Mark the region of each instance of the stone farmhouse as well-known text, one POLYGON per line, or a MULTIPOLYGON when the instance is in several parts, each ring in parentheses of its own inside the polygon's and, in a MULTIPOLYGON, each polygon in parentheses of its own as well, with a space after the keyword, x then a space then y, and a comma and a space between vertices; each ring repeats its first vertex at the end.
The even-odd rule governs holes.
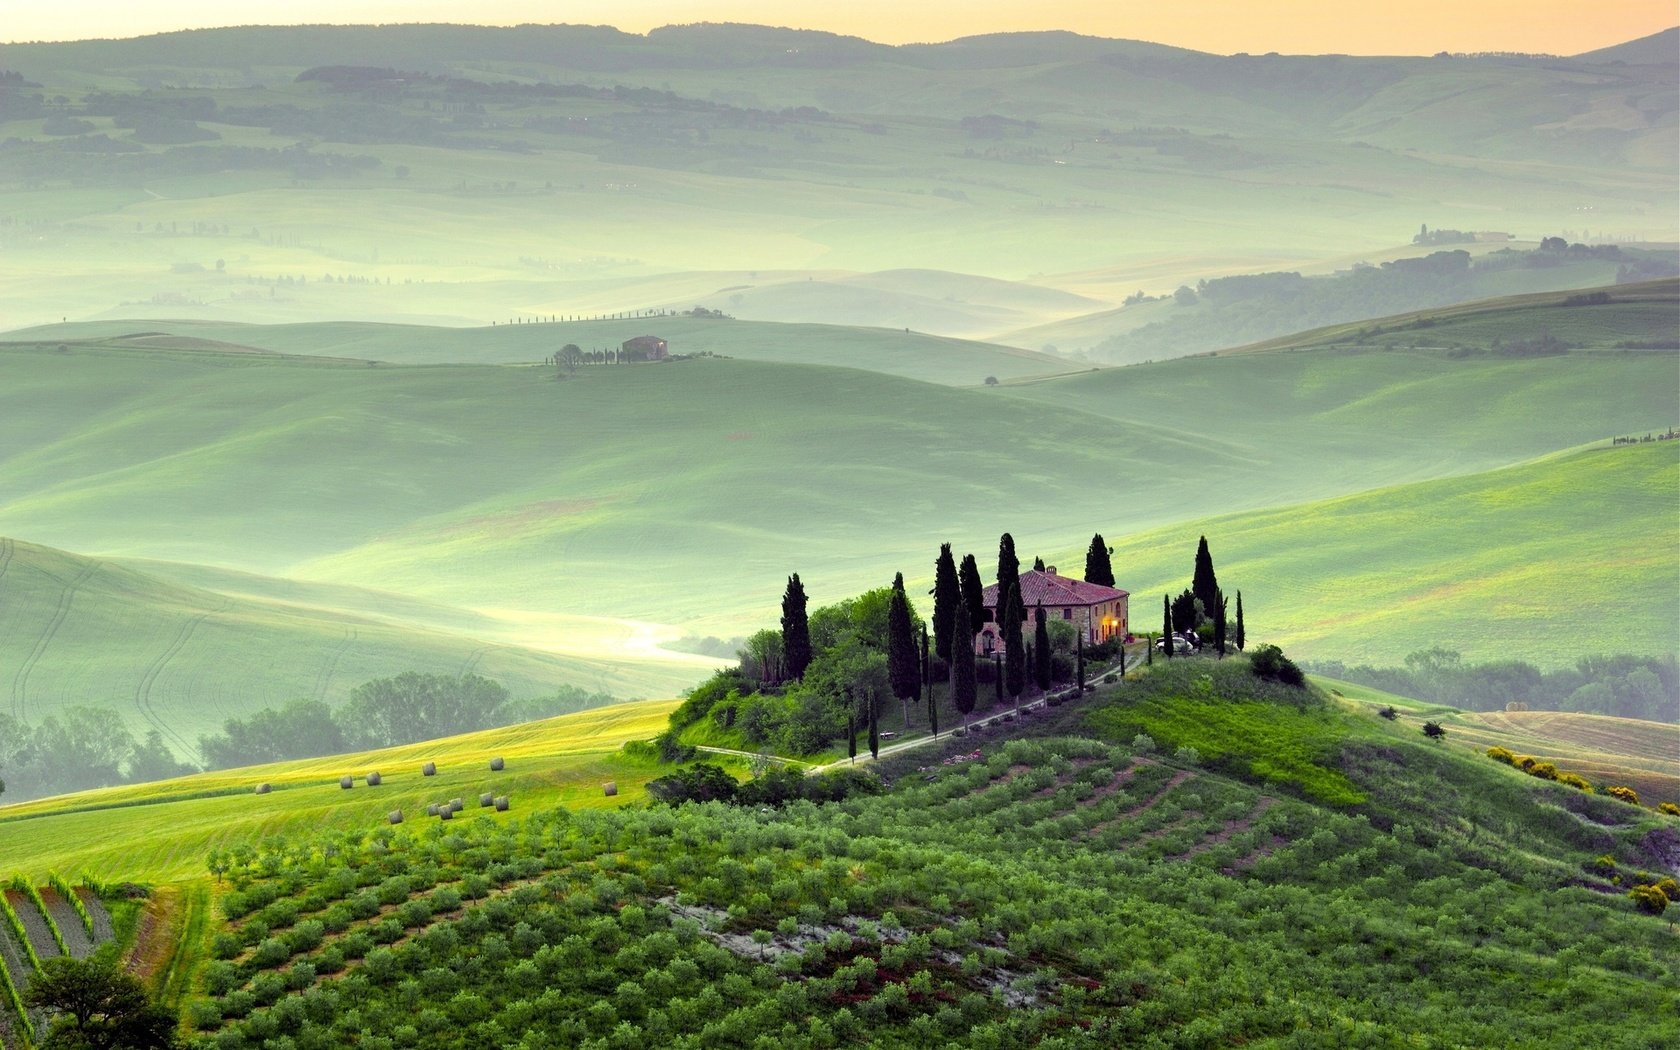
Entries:
MULTIPOLYGON (((1034 609, 1041 606, 1045 609, 1047 620, 1071 622, 1083 635, 1087 644, 1094 644, 1112 637, 1125 637, 1129 632, 1128 591, 1060 576, 1053 565, 1043 570, 1022 570, 1019 578, 1026 624, 1024 634, 1030 639, 1033 632, 1034 609)), ((997 620, 1000 597, 996 583, 985 587, 986 622, 975 638, 975 650, 978 655, 987 655, 1003 647, 1002 633, 997 620)))

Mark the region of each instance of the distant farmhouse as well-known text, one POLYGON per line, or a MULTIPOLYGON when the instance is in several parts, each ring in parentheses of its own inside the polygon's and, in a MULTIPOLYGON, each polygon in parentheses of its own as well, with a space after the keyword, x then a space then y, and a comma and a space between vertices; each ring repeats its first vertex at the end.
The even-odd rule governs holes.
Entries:
POLYGON ((667 341, 651 335, 643 335, 625 341, 621 346, 618 357, 619 362, 650 361, 663 361, 669 358, 667 341))
MULTIPOLYGON (((1070 622, 1083 634, 1087 644, 1099 643, 1111 637, 1125 637, 1129 631, 1128 591, 1060 576, 1053 565, 1044 570, 1022 571, 1019 577, 1022 602, 1030 638, 1035 608, 1043 606, 1047 619, 1070 622)), ((1002 632, 996 618, 1000 597, 995 583, 983 589, 987 620, 974 640, 977 654, 985 655, 1002 648, 1002 632)))

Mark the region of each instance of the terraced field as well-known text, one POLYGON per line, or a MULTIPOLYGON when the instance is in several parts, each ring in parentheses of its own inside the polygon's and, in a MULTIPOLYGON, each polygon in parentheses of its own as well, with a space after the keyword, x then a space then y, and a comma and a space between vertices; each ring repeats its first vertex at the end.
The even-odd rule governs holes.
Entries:
POLYGON ((116 940, 110 912, 96 889, 88 885, 74 886, 55 874, 50 885, 39 886, 32 880, 14 875, 0 893, 0 1046, 8 1050, 25 1050, 45 1031, 49 1016, 44 1010, 25 1008, 20 996, 44 960, 66 955, 82 959, 116 940))

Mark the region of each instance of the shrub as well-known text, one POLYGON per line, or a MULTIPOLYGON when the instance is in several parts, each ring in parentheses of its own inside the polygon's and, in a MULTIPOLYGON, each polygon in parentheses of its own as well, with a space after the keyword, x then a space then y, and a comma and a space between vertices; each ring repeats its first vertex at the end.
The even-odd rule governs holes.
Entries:
POLYGON ((1680 900, 1680 883, 1671 877, 1665 877, 1652 884, 1658 889, 1672 902, 1680 900))
POLYGON ((1148 733, 1138 733, 1131 742, 1131 749, 1138 754, 1148 754, 1154 751, 1157 743, 1148 733))
POLYGON ((1261 644, 1250 653, 1250 666, 1253 673, 1258 677, 1298 687, 1305 686, 1305 677, 1299 667, 1283 653, 1278 646, 1270 644, 1261 644))
POLYGON ((1446 731, 1439 723, 1432 721, 1426 721, 1423 725, 1422 732, 1427 736, 1433 739, 1443 737, 1446 731))
POLYGON ((1624 786, 1613 786, 1606 789, 1606 794, 1613 798, 1636 806, 1640 804, 1639 797, 1634 789, 1624 786))
POLYGON ((1192 746, 1181 746, 1174 751, 1174 760, 1182 764, 1193 766, 1199 764, 1200 756, 1196 748, 1192 746))
POLYGON ((1680 806, 1672 802, 1664 802, 1659 804, 1658 811, 1664 814, 1674 816, 1680 816, 1680 806))
MULTIPOLYGON (((1398 715, 1396 710, 1391 704, 1382 708, 1378 712, 1379 716, 1387 720, 1393 721, 1397 719, 1398 715)), ((1488 751, 1491 757, 1494 750, 1498 750, 1503 751, 1503 749, 1495 748, 1488 751)))
POLYGON ((1586 866, 1589 871, 1602 875, 1614 874, 1617 870, 1617 862, 1608 854, 1599 856, 1586 866))
POLYGON ((1654 885, 1639 885, 1628 891, 1627 896, 1634 901, 1640 909, 1654 915, 1660 915, 1667 909, 1670 899, 1663 890, 1654 885))
POLYGON ((1488 748, 1486 752, 1487 756, 1501 763, 1515 767, 1517 763, 1517 756, 1512 752, 1502 747, 1494 746, 1488 748))
POLYGON ((1531 776, 1550 781, 1557 781, 1559 774, 1554 764, 1541 762, 1534 765, 1527 771, 1531 776))
POLYGON ((1591 783, 1577 774, 1565 772, 1558 774, 1556 778, 1557 782, 1577 789, 1590 794, 1593 790, 1591 783))

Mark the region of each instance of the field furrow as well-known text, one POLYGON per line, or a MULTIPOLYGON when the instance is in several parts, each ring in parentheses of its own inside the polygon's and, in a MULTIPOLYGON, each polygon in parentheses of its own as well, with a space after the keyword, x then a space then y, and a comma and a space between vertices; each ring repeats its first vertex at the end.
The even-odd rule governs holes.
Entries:
POLYGON ((19 722, 27 722, 27 691, 29 677, 67 617, 71 607, 76 589, 97 571, 99 562, 90 562, 76 578, 64 586, 51 619, 29 654, 20 665, 14 675, 12 687, 12 714, 19 722))
POLYGON ((51 917, 64 939, 70 955, 78 959, 86 957, 92 953, 96 946, 74 908, 55 888, 48 887, 41 890, 41 897, 51 917))

